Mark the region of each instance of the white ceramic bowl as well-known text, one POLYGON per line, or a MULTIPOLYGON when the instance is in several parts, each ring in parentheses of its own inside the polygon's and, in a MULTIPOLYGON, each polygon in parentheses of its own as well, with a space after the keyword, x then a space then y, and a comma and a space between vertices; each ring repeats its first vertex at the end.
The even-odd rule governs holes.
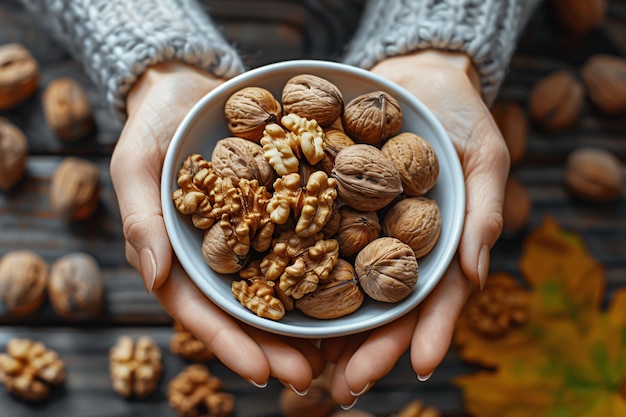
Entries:
POLYGON ((190 278, 210 300, 234 317, 253 326, 273 333, 292 336, 316 338, 331 337, 356 333, 375 328, 389 322, 410 311, 426 297, 440 280, 452 259, 457 248, 464 220, 465 204, 464 178, 456 152, 447 134, 433 114, 418 100, 403 89, 365 70, 342 64, 322 61, 287 61, 254 69, 228 81, 205 96, 193 107, 176 132, 166 154, 161 183, 163 213, 167 230, 175 253, 190 278), (429 141, 437 153, 440 165, 440 174, 436 186, 428 193, 428 197, 435 199, 440 207, 442 219, 442 229, 438 242, 431 252, 420 260, 418 282, 412 294, 401 302, 393 304, 376 302, 367 297, 360 309, 348 316, 327 320, 310 318, 297 311, 288 312, 282 320, 275 321, 259 317, 241 305, 231 293, 232 276, 218 274, 208 267, 202 257, 201 248, 203 232, 192 225, 190 216, 182 215, 177 211, 171 198, 173 191, 177 188, 176 177, 184 159, 191 153, 200 153, 209 161, 215 142, 229 135, 223 109, 227 98, 236 91, 247 86, 265 87, 280 101, 282 87, 290 77, 305 73, 312 74, 325 78, 336 85, 342 92, 345 103, 363 93, 382 90, 396 98, 402 107, 404 120, 402 130, 414 132, 429 141))

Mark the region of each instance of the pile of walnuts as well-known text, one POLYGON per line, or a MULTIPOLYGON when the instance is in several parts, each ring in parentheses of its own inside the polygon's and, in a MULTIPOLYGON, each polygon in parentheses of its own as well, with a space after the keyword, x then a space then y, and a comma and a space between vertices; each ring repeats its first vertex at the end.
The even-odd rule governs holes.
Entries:
POLYGON ((441 218, 438 203, 425 195, 435 186, 439 173, 438 157, 430 143, 413 132, 401 132, 403 117, 401 106, 395 98, 382 90, 365 93, 345 104, 340 89, 326 79, 310 74, 299 74, 284 84, 280 101, 262 87, 246 87, 232 94, 225 103, 224 112, 230 135, 218 141, 209 160, 198 154, 189 154, 178 171, 177 188, 172 196, 178 211, 191 217, 193 224, 204 231, 202 250, 204 260, 216 272, 240 276, 232 284, 232 294, 247 308, 261 317, 280 321, 289 310, 297 309, 310 317, 328 319, 350 314, 361 306, 365 294, 377 301, 391 303, 399 302, 411 294, 418 280, 418 260, 430 252, 440 236, 441 218))

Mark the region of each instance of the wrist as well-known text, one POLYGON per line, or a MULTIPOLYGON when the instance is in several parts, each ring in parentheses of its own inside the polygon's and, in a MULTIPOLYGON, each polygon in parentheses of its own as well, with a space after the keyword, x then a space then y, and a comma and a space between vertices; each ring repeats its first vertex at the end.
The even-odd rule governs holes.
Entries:
POLYGON ((482 89, 481 86, 480 77, 476 68, 469 55, 464 52, 440 50, 434 49, 425 49, 408 54, 410 58, 414 58, 416 63, 425 63, 447 65, 454 67, 460 70, 465 74, 476 91, 480 94, 482 89))
POLYGON ((152 90, 166 82, 178 79, 188 82, 193 80, 203 85, 208 83, 215 87, 225 80, 194 66, 185 63, 181 61, 172 60, 152 65, 146 68, 146 69, 133 85, 129 91, 126 98, 126 111, 130 116, 149 95, 152 90))

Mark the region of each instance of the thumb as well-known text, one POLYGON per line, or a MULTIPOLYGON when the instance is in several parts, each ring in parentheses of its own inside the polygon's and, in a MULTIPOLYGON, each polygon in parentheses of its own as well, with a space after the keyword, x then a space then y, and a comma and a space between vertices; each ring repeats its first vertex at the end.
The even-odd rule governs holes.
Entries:
POLYGON ((504 197, 504 191, 509 169, 508 153, 503 142, 494 140, 469 158, 468 166, 473 167, 466 170, 466 195, 467 195, 465 224, 460 244, 460 260, 463 273, 482 288, 485 284, 489 270, 490 256, 490 250, 500 236, 503 225, 502 209, 504 197))
POLYGON ((136 136, 132 141, 127 138, 135 135, 122 133, 111 160, 111 177, 118 201, 123 227, 123 232, 126 243, 126 256, 130 264, 141 273, 142 280, 148 293, 160 287, 168 277, 172 262, 172 251, 162 214, 160 195, 160 168, 162 164, 159 160, 157 148, 147 144, 147 148, 136 142, 136 136))

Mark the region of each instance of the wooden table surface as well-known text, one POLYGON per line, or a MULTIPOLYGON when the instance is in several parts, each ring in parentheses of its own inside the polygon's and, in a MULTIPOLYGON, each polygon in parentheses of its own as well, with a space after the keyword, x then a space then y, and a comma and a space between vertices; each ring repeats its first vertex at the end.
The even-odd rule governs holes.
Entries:
MULTIPOLYGON (((70 252, 84 251, 94 256, 101 267, 106 296, 104 312, 97 319, 80 325, 59 318, 48 303, 32 315, 22 318, 0 316, 0 351, 4 351, 7 343, 12 337, 26 337, 41 341, 58 352, 66 364, 68 375, 67 383, 48 400, 36 406, 21 402, 0 389, 0 417, 59 416, 67 417, 176 416, 165 400, 166 383, 186 365, 185 361, 169 352, 168 345, 172 334, 171 321, 152 296, 146 294, 138 274, 126 263, 120 217, 109 175, 109 159, 121 128, 77 62, 38 25, 37 21, 14 0, 1 0, 0 5, 0 43, 17 42, 24 44, 39 61, 42 70, 40 92, 18 108, 0 113, 23 129, 29 141, 30 153, 26 176, 12 192, 0 193, 0 256, 12 250, 29 249, 39 254, 49 263, 70 252), (163 350, 165 373, 158 392, 147 400, 124 400, 113 392, 108 374, 108 350, 119 335, 151 335, 163 350), (70 155, 81 156, 99 164, 103 189, 102 201, 94 216, 82 222, 66 223, 55 216, 48 201, 51 175, 63 158, 70 155), (73 77, 86 87, 95 115, 97 129, 92 137, 73 145, 62 144, 45 126, 41 106, 41 91, 51 80, 62 76, 73 77)), ((527 187, 533 202, 528 228, 538 227, 546 213, 555 216, 562 226, 581 233, 592 254, 606 266, 607 300, 613 289, 626 285, 626 205, 624 200, 607 204, 591 204, 572 199, 561 184, 565 158, 575 148, 585 145, 597 145, 613 151, 622 162, 626 162, 626 116, 605 116, 588 103, 576 128, 559 134, 547 134, 533 126, 530 131, 526 159, 512 171, 527 187)), ((608 18, 603 27, 585 36, 573 36, 555 23, 554 17, 545 5, 534 15, 521 39, 500 95, 501 99, 513 99, 525 105, 529 90, 538 79, 557 69, 577 70, 592 53, 606 53, 626 56, 626 0, 609 0, 608 18)), ((445 416, 463 416, 461 392, 451 384, 451 377, 474 371, 458 360, 453 348, 428 382, 418 382, 405 355, 393 370, 359 401, 357 407, 381 416, 388 416, 413 399, 419 398, 443 411, 445 416)), ((348 36, 355 24, 342 25, 336 14, 334 19, 313 21, 298 33, 290 21, 277 21, 281 29, 294 31, 293 45, 279 52, 296 58, 338 53, 337 43, 348 36), (332 39, 317 35, 322 24, 331 27, 332 39)), ((236 417, 280 416, 278 397, 283 385, 274 380, 263 390, 254 387, 214 360, 209 367, 224 381, 225 389, 236 396, 236 417)), ((254 32, 244 32, 245 23, 254 22, 254 14, 247 7, 229 7, 226 1, 212 1, 217 19, 231 36, 255 40, 254 32)), ((492 270, 516 271, 525 231, 514 236, 502 236, 492 253, 492 270)), ((257 65, 270 60, 272 56, 250 53, 247 58, 250 65, 257 65)), ((260 2, 270 7, 281 1, 260 2)))

